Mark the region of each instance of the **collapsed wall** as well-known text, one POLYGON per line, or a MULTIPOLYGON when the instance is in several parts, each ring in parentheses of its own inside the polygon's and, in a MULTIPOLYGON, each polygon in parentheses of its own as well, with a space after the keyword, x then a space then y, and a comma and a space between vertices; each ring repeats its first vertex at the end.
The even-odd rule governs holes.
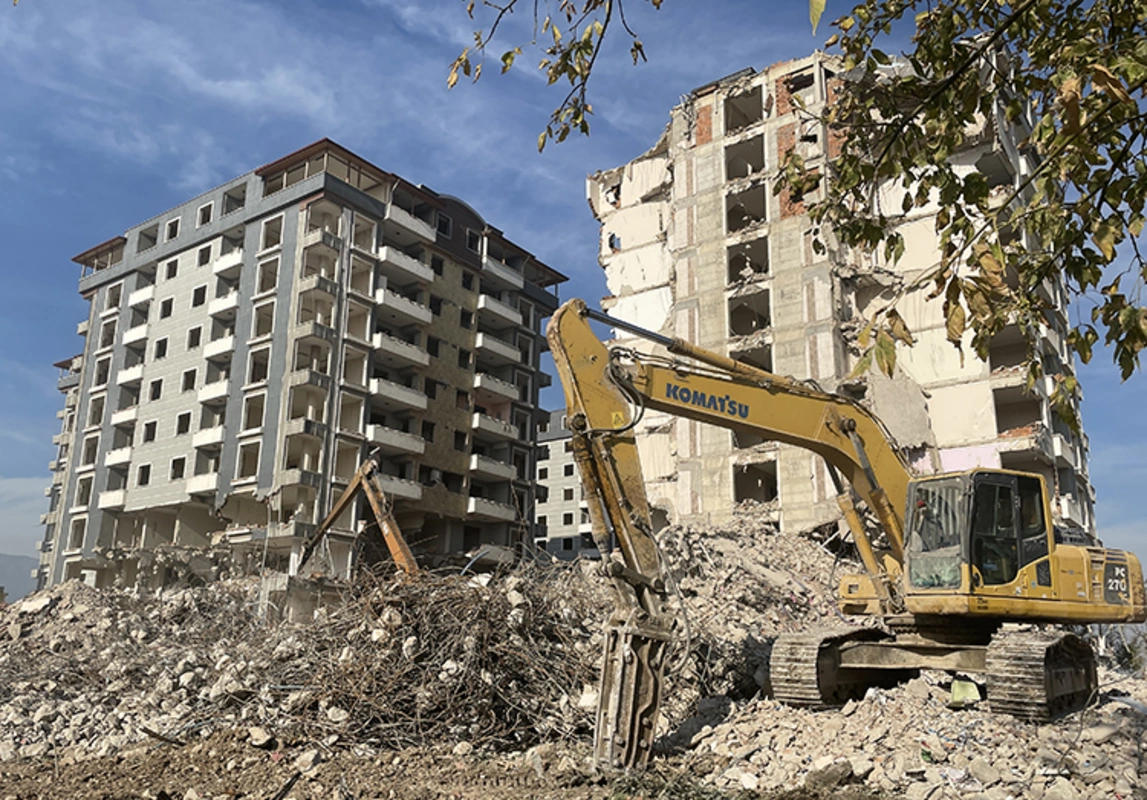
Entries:
MULTIPOLYGON (((1016 367, 1027 353, 1022 333, 1012 326, 995 338, 987 364, 961 355, 948 341, 940 303, 925 302, 926 291, 908 291, 897 307, 919 343, 901 350, 894 375, 848 378, 862 351, 856 339, 867 318, 938 261, 934 203, 892 218, 905 240, 905 255, 896 263, 845 248, 811 223, 805 206, 822 198, 823 185, 799 200, 773 188, 785 154, 796 151, 810 169, 830 178, 829 164, 841 147, 838 134, 822 125, 817 116, 845 87, 833 58, 817 53, 757 72, 750 68, 695 89, 670 111, 670 123, 655 147, 622 167, 595 173, 586 180, 589 205, 601 225, 599 258, 610 293, 601 306, 618 318, 769 370, 860 398, 884 420, 908 461, 921 473, 988 466, 1039 472, 1056 495, 1054 513, 1087 527, 1092 523, 1086 437, 1073 435, 1050 409, 1051 378, 1026 391, 1016 367)), ((672 520, 729 520, 736 504, 748 501, 768 506, 783 530, 794 531, 831 520, 837 511, 824 461, 803 450, 651 412, 636 430, 651 501, 672 520)), ((981 171, 993 187, 1007 187, 1031 166, 1015 145, 1024 132, 983 120, 968 150, 952 158, 957 172, 981 171)), ((1050 284, 1040 288, 1052 306, 1046 330, 1031 332, 1048 372, 1070 368, 1062 290, 1050 284)), ((888 187, 883 207, 899 210, 902 189, 888 187)), ((618 344, 650 350, 619 331, 618 344)))

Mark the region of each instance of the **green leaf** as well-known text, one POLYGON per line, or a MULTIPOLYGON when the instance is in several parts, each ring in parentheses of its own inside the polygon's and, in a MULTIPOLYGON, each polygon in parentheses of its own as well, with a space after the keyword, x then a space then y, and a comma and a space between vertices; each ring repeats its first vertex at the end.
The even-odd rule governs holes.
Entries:
POLYGON ((1103 254, 1105 259, 1109 262, 1114 259, 1116 237, 1118 232, 1115 226, 1109 220, 1105 220, 1097 228, 1095 232, 1091 237, 1093 241, 1103 254))
POLYGON ((895 342, 888 332, 882 329, 878 332, 873 350, 878 368, 887 376, 891 377, 895 368, 896 360, 895 342))
POLYGON ((962 305, 958 303, 951 305, 948 310, 946 322, 947 340, 958 345, 962 343, 962 337, 965 330, 966 320, 966 314, 962 305))
POLYGON ((809 16, 812 27, 812 33, 815 35, 820 20, 826 6, 826 0, 809 0, 809 16))
POLYGON ((911 346, 915 344, 915 340, 910 331, 907 325, 901 316, 895 309, 891 309, 887 314, 887 318, 890 332, 893 337, 907 345, 911 346))
POLYGON ((868 350, 862 355, 850 373, 848 378, 855 378, 860 377, 866 374, 870 371, 872 362, 872 351, 868 350))

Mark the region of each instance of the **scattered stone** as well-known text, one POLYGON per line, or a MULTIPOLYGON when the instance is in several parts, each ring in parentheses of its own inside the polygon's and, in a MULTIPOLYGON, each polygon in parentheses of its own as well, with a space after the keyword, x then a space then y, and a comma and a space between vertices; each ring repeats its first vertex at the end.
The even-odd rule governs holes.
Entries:
POLYGON ((261 727, 256 726, 248 728, 248 742, 253 746, 257 748, 265 748, 272 747, 275 741, 273 735, 268 731, 261 727))
POLYGON ((318 749, 311 749, 304 752, 297 756, 294 762, 295 769, 304 773, 309 771, 320 761, 320 755, 318 749))
POLYGON ((453 755, 460 757, 464 757, 470 755, 474 749, 472 744, 467 741, 459 741, 454 747, 452 751, 453 755))
POLYGON ((809 772, 804 781, 805 788, 812 792, 824 793, 847 782, 853 776, 853 769, 851 763, 847 760, 840 760, 809 772))
POLYGON ((1063 777, 1057 777, 1044 791, 1043 800, 1078 800, 1079 794, 1069 780, 1063 777))
POLYGON ((978 756, 971 761, 968 767, 968 771, 972 777, 985 787, 989 787, 999 782, 1001 777, 999 770, 996 769, 982 757, 978 756))

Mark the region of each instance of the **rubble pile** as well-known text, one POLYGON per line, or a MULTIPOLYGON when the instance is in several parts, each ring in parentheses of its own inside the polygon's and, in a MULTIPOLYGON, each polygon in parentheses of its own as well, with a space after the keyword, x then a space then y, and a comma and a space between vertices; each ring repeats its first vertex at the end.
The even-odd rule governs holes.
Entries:
POLYGON ((701 704, 689 745, 694 758, 711 756, 705 782, 724 789, 769 789, 801 786, 820 794, 828 794, 837 787, 860 784, 892 796, 920 800, 960 797, 994 800, 1013 798, 1056 800, 1147 797, 1143 789, 1147 775, 1147 682, 1101 669, 1102 692, 1095 705, 1053 723, 1038 725, 991 713, 987 708, 949 710, 949 677, 942 673, 928 673, 892 690, 871 689, 863 700, 851 702, 842 709, 818 712, 787 707, 769 699, 757 699, 737 707, 711 702, 701 704))
MULTIPOLYGON (((590 767, 589 750, 608 586, 591 563, 527 565, 488 575, 367 576, 305 624, 266 624, 258 614, 258 579, 236 579, 159 591, 93 589, 71 581, 0 610, 0 776, 35 787, 44 757, 62 781, 86 787, 90 770, 115 768, 131 786, 131 764, 153 764, 156 787, 170 774, 162 753, 183 754, 179 786, 221 787, 241 775, 260 797, 271 780, 284 787, 301 780, 289 797, 330 797, 331 782, 354 772, 365 787, 402 774, 399 760, 417 752, 432 786, 470 774, 478 798, 502 797, 523 779, 523 796, 773 796, 770 792, 795 789, 801 798, 887 797, 1064 800, 1147 796, 1147 680, 1108 663, 1101 671, 1102 692, 1087 710, 1042 726, 991 713, 990 697, 959 710, 949 707, 951 675, 929 672, 893 689, 876 689, 841 709, 816 712, 782 706, 770 698, 768 659, 776 636, 826 626, 877 624, 873 619, 843 617, 834 602, 840 576, 859 569, 828 528, 791 537, 778 534, 769 509, 745 507, 727 524, 670 526, 658 535, 678 644, 667 670, 654 772, 675 788, 625 791, 622 783, 603 785, 590 767), (201 778, 193 754, 226 754, 227 774, 201 778)), ((397 798, 432 796, 413 786, 397 798)))
POLYGON ((725 695, 743 700, 762 691, 769 694, 768 665, 773 641, 780 634, 831 624, 873 625, 867 619, 844 620, 835 605, 836 582, 843 573, 859 570, 860 566, 831 552, 809 536, 781 536, 766 509, 746 506, 728 523, 708 526, 678 525, 668 527, 657 536, 674 591, 669 606, 678 616, 678 637, 685 642, 686 657, 679 667, 680 675, 666 705, 667 724, 671 725, 688 715, 688 705, 705 696, 725 695))
POLYGON ((446 741, 515 748, 585 734, 592 724, 592 709, 578 704, 585 685, 595 683, 600 634, 600 588, 577 567, 523 567, 510 576, 393 577, 384 581, 364 579, 338 608, 321 609, 315 622, 300 626, 263 626, 253 613, 256 582, 242 580, 142 595, 116 589, 96 590, 71 581, 0 610, 0 760, 65 753, 75 756, 110 754, 143 739, 183 741, 192 735, 247 725, 297 740, 331 738, 375 748, 392 748, 446 741))

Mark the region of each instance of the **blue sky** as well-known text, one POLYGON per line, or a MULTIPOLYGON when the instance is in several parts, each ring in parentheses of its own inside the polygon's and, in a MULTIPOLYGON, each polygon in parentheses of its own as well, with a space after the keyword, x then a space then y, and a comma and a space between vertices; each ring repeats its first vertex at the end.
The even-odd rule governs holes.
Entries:
MULTIPOLYGON (((623 164, 654 144, 680 95, 745 66, 760 67, 808 53, 824 38, 811 36, 805 1, 714 0, 707 4, 670 0, 659 14, 640 0, 630 0, 629 19, 644 40, 651 63, 633 69, 620 42, 594 76, 594 134, 536 153, 536 137, 562 93, 530 68, 539 58, 529 50, 509 76, 498 76, 495 57, 480 84, 444 88, 449 63, 473 39, 463 0, 345 0, 324 3, 199 0, 193 3, 58 0, 23 0, 17 8, 0 5, 0 235, 10 244, 2 259, 6 306, 0 328, 0 552, 29 554, 43 531, 35 522, 47 505, 43 494, 61 400, 50 364, 79 352, 75 324, 86 316, 70 257, 192 196, 326 135, 386 169, 471 202, 488 220, 570 278, 560 296, 597 298, 606 292, 596 258, 597 228, 584 198, 585 174, 623 164)), ((1147 475, 1143 457, 1147 428, 1138 413, 1144 378, 1120 387, 1105 353, 1098 354, 1102 366, 1086 369, 1085 423, 1091 436, 1093 477, 1100 493, 1100 529, 1109 543, 1143 548, 1136 502, 1147 475)), ((518 19, 508 28, 506 42, 529 38, 529 20, 518 19)), ((830 3, 826 19, 843 10, 830 3)))

